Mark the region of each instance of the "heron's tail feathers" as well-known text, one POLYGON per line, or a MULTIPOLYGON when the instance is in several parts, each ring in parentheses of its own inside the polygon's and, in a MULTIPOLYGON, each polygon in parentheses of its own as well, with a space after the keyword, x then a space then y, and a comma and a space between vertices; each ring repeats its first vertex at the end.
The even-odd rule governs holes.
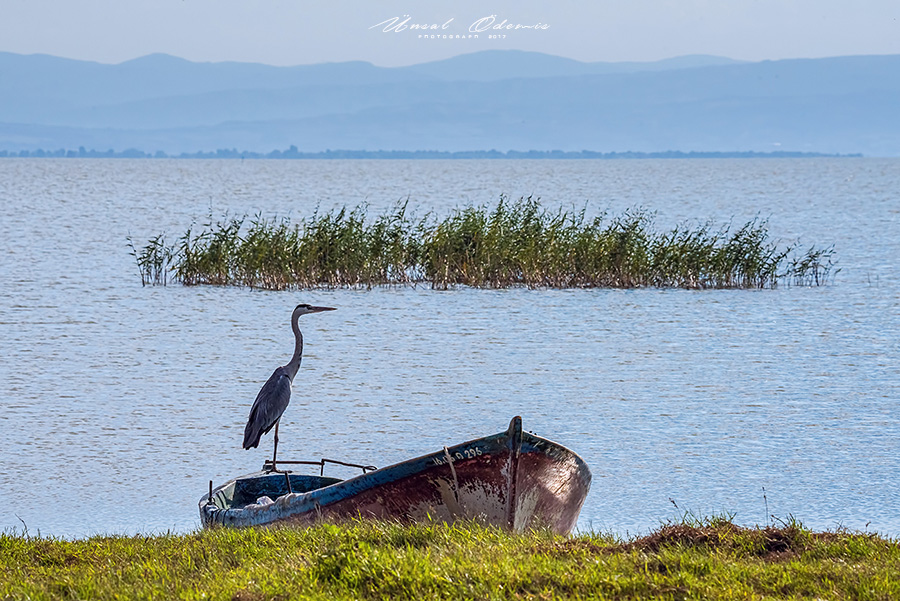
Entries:
POLYGON ((263 432, 260 430, 251 422, 245 428, 243 443, 243 448, 246 449, 254 448, 258 447, 263 432))

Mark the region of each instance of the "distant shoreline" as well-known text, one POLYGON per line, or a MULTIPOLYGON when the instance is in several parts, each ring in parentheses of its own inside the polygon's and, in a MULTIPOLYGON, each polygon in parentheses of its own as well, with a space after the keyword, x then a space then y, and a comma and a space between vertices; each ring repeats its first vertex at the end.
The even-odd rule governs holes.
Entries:
POLYGON ((864 156, 860 153, 846 154, 835 154, 812 152, 782 151, 765 152, 749 151, 674 151, 648 152, 627 151, 623 152, 569 151, 554 150, 504 151, 490 150, 486 151, 382 150, 377 151, 355 150, 330 150, 314 152, 299 151, 294 145, 285 150, 275 150, 268 152, 240 151, 233 149, 220 149, 216 151, 172 154, 161 151, 147 152, 135 149, 98 151, 81 147, 77 150, 70 149, 18 151, 0 150, 0 158, 90 158, 143 159, 457 159, 650 159, 711 159, 754 158, 859 158, 864 156))

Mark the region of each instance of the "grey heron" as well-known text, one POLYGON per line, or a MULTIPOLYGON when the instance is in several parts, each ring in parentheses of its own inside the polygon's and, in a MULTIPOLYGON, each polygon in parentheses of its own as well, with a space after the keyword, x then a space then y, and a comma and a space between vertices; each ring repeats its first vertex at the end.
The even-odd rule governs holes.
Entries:
POLYGON ((303 347, 303 337, 297 320, 303 315, 336 309, 329 307, 312 306, 308 304, 298 304, 292 312, 291 325, 295 338, 295 349, 291 360, 285 365, 277 368, 262 387, 253 403, 244 433, 243 449, 257 448, 261 437, 274 427, 274 446, 272 462, 272 471, 278 471, 276 462, 278 441, 278 427, 281 417, 290 401, 293 380, 297 373, 301 363, 303 347))

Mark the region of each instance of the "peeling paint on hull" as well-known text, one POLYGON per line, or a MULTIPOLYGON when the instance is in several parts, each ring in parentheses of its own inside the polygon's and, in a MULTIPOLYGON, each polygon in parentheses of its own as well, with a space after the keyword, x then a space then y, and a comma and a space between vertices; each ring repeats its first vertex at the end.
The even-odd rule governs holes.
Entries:
POLYGON ((314 476, 290 475, 292 493, 288 493, 284 474, 259 472, 230 481, 212 491, 212 502, 206 494, 200 501, 199 508, 203 526, 241 527, 265 525, 304 525, 319 521, 363 517, 409 521, 453 521, 459 519, 476 520, 517 531, 539 527, 563 534, 569 533, 574 527, 591 482, 591 471, 578 455, 556 443, 522 431, 521 417, 514 417, 506 432, 471 441, 345 480, 314 476), (274 502, 256 503, 263 494, 273 498, 274 502))

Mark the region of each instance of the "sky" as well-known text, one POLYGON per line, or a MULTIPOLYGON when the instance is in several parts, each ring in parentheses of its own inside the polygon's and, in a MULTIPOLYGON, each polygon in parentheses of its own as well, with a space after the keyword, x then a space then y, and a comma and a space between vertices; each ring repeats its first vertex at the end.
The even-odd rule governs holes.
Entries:
POLYGON ((585 61, 650 61, 690 54, 711 54, 749 61, 869 54, 900 54, 900 0, 556 0, 552 2, 523 0, 0 0, 0 51, 28 54, 38 53, 113 64, 152 53, 165 53, 195 61, 232 61, 287 65, 363 60, 385 67, 412 64, 488 49, 517 49, 543 52, 585 61), (411 25, 436 27, 425 31, 411 25))

